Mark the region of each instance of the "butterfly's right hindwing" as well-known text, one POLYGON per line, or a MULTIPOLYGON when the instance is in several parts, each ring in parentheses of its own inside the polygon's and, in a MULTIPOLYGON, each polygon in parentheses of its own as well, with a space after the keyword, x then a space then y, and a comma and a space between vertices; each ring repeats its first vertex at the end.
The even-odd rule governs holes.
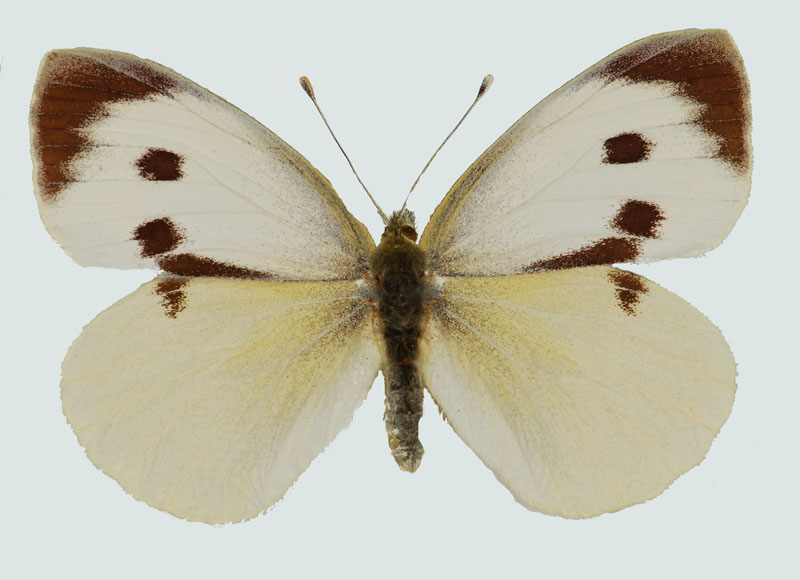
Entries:
POLYGON ((618 510, 657 496, 681 474, 700 463, 730 412, 734 397, 736 368, 730 349, 718 329, 688 303, 641 276, 610 267, 600 266, 505 277, 447 278, 431 309, 431 320, 421 347, 420 368, 424 383, 455 431, 528 509, 571 518, 582 518, 618 510))
POLYGON ((277 282, 214 278, 182 279, 160 276, 98 315, 73 344, 63 364, 62 396, 64 412, 92 462, 136 498, 179 517, 211 523, 234 522, 254 517, 273 504, 350 420, 378 374, 379 356, 371 328, 368 307, 352 282, 277 282))

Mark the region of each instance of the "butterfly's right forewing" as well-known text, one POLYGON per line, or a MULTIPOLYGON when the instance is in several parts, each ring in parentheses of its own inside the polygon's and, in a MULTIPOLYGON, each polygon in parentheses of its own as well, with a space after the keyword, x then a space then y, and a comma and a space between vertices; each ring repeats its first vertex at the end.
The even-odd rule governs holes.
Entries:
POLYGON ((521 118, 471 165, 438 206, 420 240, 436 271, 444 275, 506 275, 585 266, 697 256, 717 246, 728 233, 747 202, 751 171, 749 86, 740 54, 728 33, 721 30, 687 30, 656 35, 637 41, 604 59, 550 95, 521 118))
POLYGON ((424 383, 453 428, 522 504, 530 509, 571 518, 582 518, 619 510, 657 496, 680 475, 701 461, 730 412, 735 392, 735 364, 730 350, 718 329, 688 303, 641 276, 609 267, 598 266, 508 277, 448 278, 431 309, 431 321, 421 347, 420 368, 424 383))

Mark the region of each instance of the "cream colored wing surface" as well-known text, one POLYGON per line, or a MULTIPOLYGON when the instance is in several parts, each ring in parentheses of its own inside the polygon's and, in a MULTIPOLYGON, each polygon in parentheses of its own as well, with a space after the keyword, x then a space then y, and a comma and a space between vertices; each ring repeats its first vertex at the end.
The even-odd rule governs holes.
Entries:
POLYGON ((71 348, 63 364, 62 397, 65 414, 93 463, 139 500, 183 518, 211 523, 233 522, 255 517, 280 499, 293 482, 349 422, 377 375, 379 359, 365 304, 353 282, 270 282, 213 278, 177 279, 157 278, 109 308, 87 326, 71 348))
POLYGON ((700 462, 729 414, 735 394, 735 365, 731 352, 717 328, 685 301, 640 276, 609 267, 600 266, 526 275, 489 278, 447 278, 440 298, 433 303, 431 321, 422 345, 420 367, 424 383, 455 431, 476 453, 520 503, 532 510, 572 518, 583 518, 618 510, 657 496, 680 475, 700 462))
POLYGON ((123 268, 157 268, 180 275, 223 276, 301 280, 358 278, 362 269, 359 260, 375 247, 365 227, 348 212, 327 180, 290 146, 243 112, 198 85, 159 64, 122 53, 93 49, 55 50, 43 58, 34 92, 30 116, 35 187, 42 219, 52 235, 79 264, 123 268))
POLYGON ((433 269, 445 275, 502 275, 594 265, 699 255, 722 242, 747 202, 751 171, 749 88, 741 58, 728 32, 717 30, 689 30, 656 35, 633 43, 595 65, 546 98, 503 134, 457 181, 433 215, 419 244, 432 255, 433 269))

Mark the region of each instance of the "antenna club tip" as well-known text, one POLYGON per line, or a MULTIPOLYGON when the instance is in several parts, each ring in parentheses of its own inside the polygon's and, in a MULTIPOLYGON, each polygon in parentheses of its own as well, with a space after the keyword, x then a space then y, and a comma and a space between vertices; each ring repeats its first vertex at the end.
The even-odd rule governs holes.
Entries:
POLYGON ((301 76, 299 79, 299 83, 308 96, 313 100, 315 97, 314 91, 310 81, 307 76, 301 76))
POLYGON ((483 79, 481 85, 479 89, 477 98, 481 98, 488 90, 491 86, 494 80, 493 75, 487 74, 483 79))

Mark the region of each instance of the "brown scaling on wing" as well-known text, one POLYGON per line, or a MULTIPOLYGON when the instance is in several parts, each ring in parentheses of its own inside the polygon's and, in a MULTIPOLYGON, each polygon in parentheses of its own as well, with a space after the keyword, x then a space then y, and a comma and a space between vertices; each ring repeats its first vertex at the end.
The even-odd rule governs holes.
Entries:
POLYGON ((183 177, 182 165, 184 160, 182 156, 174 152, 163 149, 150 148, 134 163, 137 168, 140 176, 145 179, 151 181, 177 181, 183 177))
POLYGON ((270 273, 242 267, 189 253, 183 253, 164 256, 158 259, 159 266, 164 271, 178 276, 195 277, 220 277, 246 279, 268 280, 274 278, 270 273))
POLYGON ((641 241, 634 238, 607 237, 573 251, 552 258, 536 261, 522 268, 522 272, 529 273, 551 270, 558 270, 588 266, 601 265, 633 261, 641 253, 641 241))
POLYGON ((630 316, 635 316, 637 313, 636 309, 642 299, 643 295, 650 291, 645 279, 631 272, 620 270, 611 270, 608 275, 609 280, 615 285, 617 302, 619 306, 624 312, 630 316))
POLYGON ((244 279, 266 280, 274 278, 270 273, 239 266, 190 253, 168 254, 179 246, 185 239, 184 232, 168 217, 163 217, 146 222, 137 227, 133 233, 133 238, 140 243, 142 258, 156 258, 157 263, 162 270, 177 277, 220 277, 244 279))
POLYGON ((649 238, 658 238, 661 224, 666 218, 660 206, 652 202, 630 199, 623 203, 610 223, 615 230, 623 234, 649 238))
POLYGON ((179 313, 186 308, 187 295, 184 288, 188 283, 188 279, 173 277, 160 279, 156 286, 155 293, 161 297, 161 304, 164 310, 165 316, 175 319, 179 313))
POLYGON ((163 73, 142 63, 115 56, 115 69, 89 55, 67 51, 53 51, 45 57, 34 92, 31 110, 32 139, 34 155, 38 157, 38 173, 36 177, 42 197, 49 201, 55 201, 62 189, 74 180, 70 167, 75 157, 93 146, 81 130, 106 114, 106 105, 121 101, 143 100, 154 94, 168 94, 177 88, 175 80, 163 73))
POLYGON ((153 220, 143 223, 136 228, 133 233, 133 239, 139 242, 141 249, 141 256, 144 258, 149 258, 172 251, 185 239, 183 234, 170 218, 166 217, 153 220))
POLYGON ((604 143, 604 154, 601 162, 608 164, 627 164, 640 162, 648 158, 653 145, 640 134, 628 132, 607 139, 604 143))
POLYGON ((749 133, 750 128, 749 87, 741 58, 729 36, 724 31, 709 30, 684 34, 677 44, 671 35, 663 35, 622 53, 596 73, 612 80, 620 78, 635 82, 675 83, 677 94, 688 97, 704 106, 694 122, 719 141, 719 149, 715 155, 742 175, 750 169, 749 133))
POLYGON ((610 226, 626 237, 607 237, 583 246, 579 249, 550 258, 534 262, 523 268, 522 272, 527 273, 600 265, 610 265, 615 263, 632 262, 642 253, 642 239, 658 238, 661 224, 666 218, 660 206, 652 202, 629 199, 624 202, 610 221, 610 226))
POLYGON ((244 279, 268 280, 274 277, 269 273, 235 265, 190 253, 168 254, 181 244, 185 239, 183 231, 168 217, 163 217, 143 223, 134 230, 133 237, 141 245, 141 257, 146 258, 157 257, 157 262, 160 268, 170 274, 181 277, 222 277, 244 279))

